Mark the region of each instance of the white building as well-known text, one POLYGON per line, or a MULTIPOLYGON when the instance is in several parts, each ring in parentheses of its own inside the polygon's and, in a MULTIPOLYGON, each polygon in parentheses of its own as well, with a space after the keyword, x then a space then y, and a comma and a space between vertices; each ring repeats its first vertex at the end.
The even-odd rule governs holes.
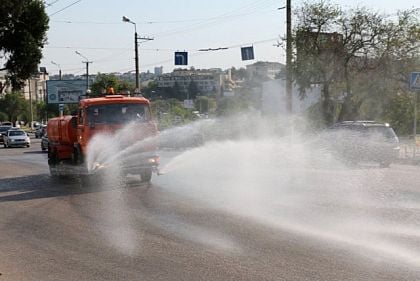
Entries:
MULTIPOLYGON (((48 74, 39 73, 39 74, 32 76, 30 79, 26 80, 22 89, 22 92, 26 101, 31 99, 35 101, 44 101, 46 96, 46 82, 49 78, 48 74)), ((0 97, 3 97, 7 93, 11 92, 12 89, 10 85, 3 87, 6 83, 6 79, 7 71, 0 71, 0 89, 3 89, 0 93, 0 97)))
POLYGON ((250 65, 245 66, 248 74, 248 78, 251 80, 260 79, 275 79, 276 75, 280 73, 285 67, 286 66, 282 64, 277 62, 264 62, 260 61, 250 65))
POLYGON ((46 81, 50 79, 48 73, 42 74, 44 73, 40 73, 38 74, 33 76, 29 79, 25 81, 24 87, 22 89, 25 99, 29 100, 46 102, 46 98, 47 90, 46 81))

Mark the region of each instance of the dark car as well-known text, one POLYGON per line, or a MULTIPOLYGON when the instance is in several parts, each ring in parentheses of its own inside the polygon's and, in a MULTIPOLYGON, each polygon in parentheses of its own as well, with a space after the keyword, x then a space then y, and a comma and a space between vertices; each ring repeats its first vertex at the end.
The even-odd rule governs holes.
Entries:
POLYGON ((399 139, 390 125, 386 123, 381 123, 373 121, 343 121, 345 122, 338 123, 330 127, 331 145, 336 153, 344 160, 353 164, 364 161, 373 162, 378 162, 383 167, 387 167, 399 157, 399 139))
POLYGON ((35 138, 42 138, 44 135, 45 133, 46 135, 47 127, 46 125, 42 125, 38 127, 35 132, 35 138))
POLYGON ((42 151, 46 151, 48 148, 49 141, 48 139, 48 135, 46 134, 45 133, 41 140, 41 147, 42 151))
POLYGON ((11 129, 13 127, 10 125, 1 125, 0 128, 0 142, 3 143, 4 141, 4 136, 7 132, 7 131, 11 129))

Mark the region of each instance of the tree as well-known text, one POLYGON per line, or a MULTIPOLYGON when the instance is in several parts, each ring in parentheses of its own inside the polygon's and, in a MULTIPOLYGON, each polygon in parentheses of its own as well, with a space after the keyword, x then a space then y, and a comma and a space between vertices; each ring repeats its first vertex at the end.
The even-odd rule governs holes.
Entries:
POLYGON ((29 106, 29 105, 28 101, 26 101, 21 93, 17 92, 13 92, 8 94, 4 96, 4 98, 0 100, 0 108, 2 108, 2 112, 7 116, 8 121, 15 123, 21 115, 25 113, 25 112, 29 106))
POLYGON ((295 30, 294 41, 296 49, 293 72, 295 80, 300 87, 302 97, 306 96, 304 91, 315 84, 320 84, 322 89, 321 109, 324 123, 328 125, 336 120, 354 120, 363 115, 374 117, 383 117, 385 107, 396 93, 406 90, 406 77, 419 57, 418 43, 420 39, 420 35, 418 9, 404 11, 399 13, 397 21, 391 21, 387 15, 381 15, 363 8, 345 11, 324 1, 311 4, 306 3, 297 12, 297 26, 295 30), (375 104, 372 111, 367 110, 366 104, 375 104), (372 101, 374 96, 376 100, 376 104, 372 101))
POLYGON ((7 70, 9 79, 14 90, 19 90, 22 86, 24 81, 29 78, 32 74, 36 73, 38 65, 42 57, 42 49, 46 41, 46 32, 48 29, 48 24, 49 20, 45 10, 44 2, 40 0, 21 0, 17 1, 0 1, 0 51, 6 59, 6 65, 0 66, 0 70, 7 70))
POLYGON ((134 85, 131 83, 127 81, 120 80, 116 75, 112 74, 104 74, 98 73, 97 77, 96 77, 95 81, 90 87, 93 96, 96 96, 100 94, 106 92, 107 87, 110 87, 114 88, 115 93, 124 92, 134 89, 134 85))
POLYGON ((216 101, 214 98, 210 98, 206 96, 200 96, 196 98, 195 103, 195 109, 199 111, 201 113, 214 113, 215 109, 216 111, 217 104, 216 106, 216 101))

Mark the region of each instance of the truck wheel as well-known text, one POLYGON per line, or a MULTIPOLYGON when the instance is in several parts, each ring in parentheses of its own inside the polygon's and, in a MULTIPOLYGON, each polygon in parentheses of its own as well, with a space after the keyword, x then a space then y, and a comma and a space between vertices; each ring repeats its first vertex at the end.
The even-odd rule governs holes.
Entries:
POLYGON ((143 182, 146 182, 147 183, 151 181, 152 175, 152 170, 151 168, 148 168, 141 170, 140 174, 142 183, 143 182))
POLYGON ((54 178, 58 178, 59 176, 59 174, 55 166, 57 165, 49 165, 50 175, 50 176, 54 178))

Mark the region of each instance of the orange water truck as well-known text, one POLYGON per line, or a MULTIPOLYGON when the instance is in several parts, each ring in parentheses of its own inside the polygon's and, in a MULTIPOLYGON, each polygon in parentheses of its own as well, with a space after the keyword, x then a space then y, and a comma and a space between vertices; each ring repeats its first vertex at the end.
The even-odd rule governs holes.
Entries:
MULTIPOLYGON (((94 174, 101 170, 106 170, 107 166, 111 167, 116 161, 88 163, 87 158, 90 149, 94 149, 89 144, 96 135, 114 140, 111 144, 113 153, 118 155, 118 169, 125 174, 139 174, 143 182, 151 182, 152 173, 157 171, 159 160, 157 153, 157 138, 158 132, 156 124, 152 118, 149 101, 143 97, 133 97, 116 94, 108 94, 100 97, 83 98, 79 101, 77 113, 53 118, 48 121, 47 130, 49 140, 48 151, 48 162, 51 176, 56 177, 76 175, 89 175, 94 174), (116 138, 117 134, 125 134, 116 138), (129 130, 125 129, 129 126, 129 130)), ((106 150, 108 147, 98 147, 97 150, 106 150)))

